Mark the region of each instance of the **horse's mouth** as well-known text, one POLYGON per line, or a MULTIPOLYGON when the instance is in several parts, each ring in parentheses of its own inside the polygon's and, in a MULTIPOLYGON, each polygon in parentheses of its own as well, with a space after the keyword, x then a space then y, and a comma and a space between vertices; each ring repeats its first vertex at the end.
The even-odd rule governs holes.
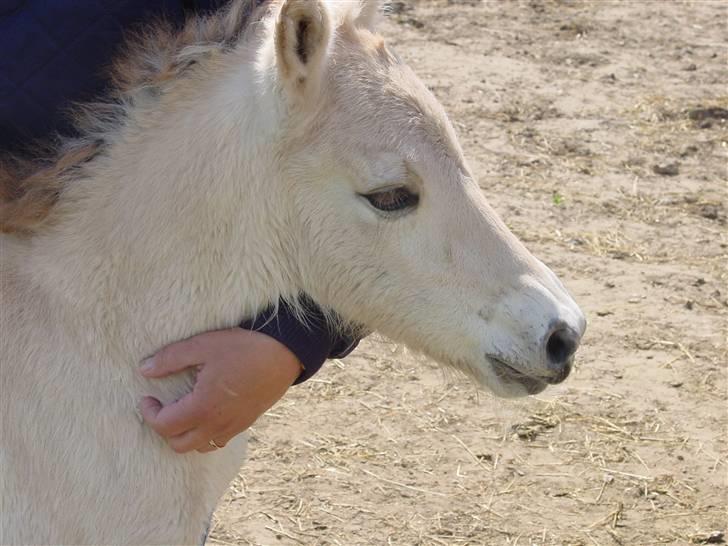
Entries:
POLYGON ((526 389, 527 394, 532 395, 542 392, 549 384, 544 378, 530 376, 497 357, 489 355, 487 357, 491 363, 494 371, 500 380, 509 383, 517 383, 526 389))

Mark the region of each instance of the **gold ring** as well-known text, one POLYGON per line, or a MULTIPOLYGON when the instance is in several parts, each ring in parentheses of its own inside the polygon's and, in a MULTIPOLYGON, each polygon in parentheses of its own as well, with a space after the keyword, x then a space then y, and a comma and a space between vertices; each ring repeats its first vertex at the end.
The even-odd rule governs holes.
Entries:
POLYGON ((216 449, 221 449, 223 446, 218 445, 214 440, 209 440, 209 442, 208 442, 210 446, 216 449))

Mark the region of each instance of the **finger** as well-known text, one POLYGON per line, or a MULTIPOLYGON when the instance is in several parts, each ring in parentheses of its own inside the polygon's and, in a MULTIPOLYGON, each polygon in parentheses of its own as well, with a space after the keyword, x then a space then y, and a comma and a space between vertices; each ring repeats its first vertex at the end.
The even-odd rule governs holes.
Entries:
POLYGON ((204 438, 206 440, 204 444, 200 445, 196 450, 201 453, 206 453, 218 450, 224 448, 239 432, 233 422, 230 425, 224 428, 219 428, 215 431, 210 431, 206 434, 204 433, 200 434, 200 438, 204 438), (212 445, 211 440, 216 444, 212 445))
POLYGON ((217 447, 213 446, 208 439, 205 445, 200 446, 197 450, 198 452, 205 453, 223 448, 239 434, 240 432, 233 422, 229 426, 222 430, 212 434, 211 438, 215 443, 217 447))
MULTIPOLYGON (((168 439, 169 445, 178 453, 186 453, 195 450, 203 453, 213 451, 217 449, 210 442, 212 433, 207 428, 199 427, 168 439)), ((226 443, 215 440, 218 446, 223 447, 226 443)))
POLYGON ((206 351, 197 336, 171 344, 163 348, 154 355, 144 360, 141 365, 141 373, 147 377, 162 377, 179 372, 190 367, 198 366, 204 363, 205 359, 205 354, 209 354, 209 350, 206 351))
POLYGON ((208 444, 204 446, 196 449, 195 451, 199 453, 207 453, 212 452, 217 450, 217 448, 212 447, 212 446, 208 444))
POLYGON ((206 444, 198 448, 197 447, 197 451, 201 453, 206 453, 219 450, 218 449, 223 449, 229 440, 225 441, 215 439, 215 446, 212 445, 209 440, 206 444))
POLYGON ((204 410, 200 405, 194 391, 179 400, 165 406, 157 400, 151 397, 143 398, 139 406, 142 416, 149 426, 159 434, 167 438, 180 435, 197 427, 208 418, 204 410))
POLYGON ((149 396, 142 398, 138 405, 139 412, 140 412, 145 422, 149 423, 155 420, 159 412, 162 408, 161 402, 155 398, 149 396))

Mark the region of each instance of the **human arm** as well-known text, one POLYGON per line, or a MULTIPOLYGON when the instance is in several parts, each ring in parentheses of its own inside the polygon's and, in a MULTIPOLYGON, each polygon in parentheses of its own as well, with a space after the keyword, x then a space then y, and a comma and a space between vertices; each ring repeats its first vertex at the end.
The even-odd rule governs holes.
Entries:
POLYGON ((215 449, 215 444, 221 448, 233 437, 248 428, 259 416, 276 403, 293 383, 301 383, 315 374, 327 358, 340 358, 352 351, 358 340, 336 333, 329 326, 321 310, 311 300, 304 300, 305 324, 297 317, 292 308, 282 302, 277 309, 270 308, 252 321, 244 322, 241 328, 205 333, 162 348, 142 369, 142 374, 150 378, 159 378, 193 367, 198 369, 193 391, 177 401, 164 406, 155 398, 147 397, 140 402, 140 412, 151 428, 164 437, 175 451, 182 453, 194 450, 205 452, 215 449))

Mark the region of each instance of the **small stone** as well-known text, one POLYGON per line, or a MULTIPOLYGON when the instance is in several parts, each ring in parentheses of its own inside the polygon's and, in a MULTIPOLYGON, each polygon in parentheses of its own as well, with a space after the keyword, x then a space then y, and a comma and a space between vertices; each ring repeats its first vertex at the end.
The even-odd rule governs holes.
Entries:
POLYGON ((705 203, 699 207, 699 215, 707 219, 714 220, 720 220, 723 215, 723 210, 720 204, 705 203))
POLYGON ((421 29, 425 27, 424 23, 412 17, 404 20, 403 21, 404 24, 408 24, 414 27, 414 28, 421 29))
POLYGON ((677 176, 679 173, 679 164, 675 162, 657 164, 652 167, 653 173, 664 176, 677 176))
POLYGON ((688 116, 691 120, 698 121, 707 119, 722 120, 728 120, 728 109, 720 107, 700 107, 688 111, 688 116))
POLYGON ((698 147, 694 145, 688 145, 680 154, 681 157, 686 157, 692 155, 693 155, 699 151, 698 147))
POLYGON ((690 542, 694 544, 725 544, 725 535, 723 531, 715 531, 708 533, 701 533, 694 535, 690 538, 690 542))
POLYGON ((697 69, 697 65, 694 63, 692 63, 690 64, 683 69, 686 71, 696 71, 697 69))
POLYGON ((717 531, 710 533, 705 543, 712 544, 721 544, 725 543, 724 537, 726 537, 722 531, 717 531))

